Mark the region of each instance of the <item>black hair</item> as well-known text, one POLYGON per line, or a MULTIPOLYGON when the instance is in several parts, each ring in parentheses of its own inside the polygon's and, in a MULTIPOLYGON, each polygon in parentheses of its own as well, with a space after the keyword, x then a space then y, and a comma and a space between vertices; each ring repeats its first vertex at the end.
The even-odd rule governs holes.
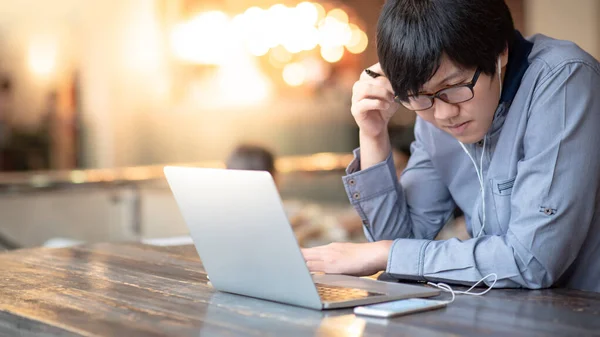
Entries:
POLYGON ((258 170, 267 171, 273 175, 275 172, 275 159, 273 153, 261 146, 248 144, 242 144, 234 149, 226 161, 226 166, 228 169, 249 170, 258 170))
POLYGON ((419 92, 425 83, 431 79, 439 67, 442 55, 446 54, 451 61, 466 69, 479 67, 484 74, 495 75, 497 58, 507 46, 511 49, 515 34, 514 25, 510 11, 504 0, 388 0, 384 5, 379 18, 377 30, 377 50, 382 69, 389 79, 396 94, 401 100, 406 100, 409 95, 419 92))

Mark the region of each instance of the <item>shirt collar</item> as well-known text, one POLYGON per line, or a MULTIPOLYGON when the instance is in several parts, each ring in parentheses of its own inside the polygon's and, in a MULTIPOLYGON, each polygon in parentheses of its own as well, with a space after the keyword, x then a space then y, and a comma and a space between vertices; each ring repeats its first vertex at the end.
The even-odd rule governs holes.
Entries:
POLYGON ((503 84, 503 89, 500 100, 500 103, 511 103, 513 100, 520 86, 521 81, 529 65, 528 57, 533 47, 533 43, 526 40, 519 31, 515 30, 515 38, 512 49, 509 52, 509 56, 505 78, 503 84))
POLYGON ((500 101, 494 116, 492 124, 489 131, 489 135, 495 135, 502 127, 507 114, 509 112, 511 104, 520 86, 523 77, 529 65, 528 57, 534 45, 523 37, 519 31, 515 30, 515 39, 511 50, 509 50, 509 56, 500 101))

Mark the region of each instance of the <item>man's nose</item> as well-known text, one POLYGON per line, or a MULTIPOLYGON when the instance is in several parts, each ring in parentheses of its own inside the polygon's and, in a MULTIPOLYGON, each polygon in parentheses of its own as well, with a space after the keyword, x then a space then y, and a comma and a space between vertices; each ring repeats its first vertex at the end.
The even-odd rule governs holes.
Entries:
POLYGON ((438 120, 447 120, 458 116, 459 112, 459 107, 457 104, 453 104, 447 103, 437 98, 434 105, 434 117, 438 120))

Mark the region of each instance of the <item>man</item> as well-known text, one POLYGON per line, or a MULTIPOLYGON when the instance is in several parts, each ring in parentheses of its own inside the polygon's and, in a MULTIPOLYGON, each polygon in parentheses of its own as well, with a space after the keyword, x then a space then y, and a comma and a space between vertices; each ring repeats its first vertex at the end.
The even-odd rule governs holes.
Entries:
POLYGON ((596 60, 573 44, 539 35, 527 40, 514 30, 509 10, 503 0, 390 0, 384 5, 378 24, 378 54, 380 62, 361 75, 353 90, 352 113, 360 129, 360 147, 343 180, 351 202, 363 220, 365 234, 371 243, 359 244, 339 243, 303 250, 310 271, 366 275, 382 270, 399 279, 472 284, 491 273, 498 275, 497 287, 521 287, 533 289, 560 286, 600 292, 600 157, 597 152, 600 141, 600 66, 596 60), (400 104, 416 112, 415 139, 408 165, 399 182, 395 177, 386 125, 400 104), (470 240, 432 241, 457 206, 464 211, 470 240))
MULTIPOLYGON (((284 203, 284 207, 297 240, 301 246, 314 246, 316 241, 318 245, 324 242, 332 242, 334 237, 336 240, 348 238, 345 231, 339 226, 336 221, 327 221, 324 213, 321 207, 298 200, 285 199, 284 203)), ((227 169, 268 171, 272 176, 278 186, 279 184, 279 175, 276 169, 275 156, 269 149, 260 145, 242 144, 236 147, 229 155, 225 163, 227 169)))
POLYGON ((229 155, 226 161, 226 166, 228 169, 249 170, 261 170, 269 172, 274 177, 276 176, 275 163, 275 157, 273 153, 266 148, 258 145, 246 144, 241 144, 234 149, 229 155))

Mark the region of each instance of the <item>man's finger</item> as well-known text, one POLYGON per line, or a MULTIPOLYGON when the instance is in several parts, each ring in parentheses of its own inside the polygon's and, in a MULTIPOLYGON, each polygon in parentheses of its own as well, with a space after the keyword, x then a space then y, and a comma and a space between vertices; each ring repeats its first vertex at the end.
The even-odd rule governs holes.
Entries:
POLYGON ((314 248, 304 248, 300 250, 305 260, 314 260, 318 255, 314 250, 314 248))
POLYGON ((372 80, 376 83, 376 85, 380 86, 384 88, 392 95, 392 100, 394 95, 395 96, 393 87, 392 86, 390 80, 386 77, 385 77, 382 76, 372 80))
POLYGON ((365 115, 372 111, 384 111, 388 109, 391 105, 390 103, 377 99, 364 99, 352 105, 351 110, 352 114, 356 117, 360 115, 365 115))
POLYGON ((383 74, 383 71, 381 67, 380 63, 377 63, 369 67, 370 70, 377 73, 382 74, 383 74))
POLYGON ((373 73, 381 75, 381 76, 377 77, 379 78, 384 76, 384 74, 381 68, 379 63, 376 64, 367 68, 369 71, 370 69, 371 74, 363 70, 360 76, 360 79, 363 80, 369 79, 373 79, 373 73))
POLYGON ((325 272, 325 264, 324 262, 319 260, 314 260, 316 261, 307 261, 307 266, 310 272, 325 272))
POLYGON ((313 248, 307 248, 301 249, 301 252, 305 260, 309 261, 310 260, 321 260, 322 252, 323 250, 319 247, 315 247, 313 248))
POLYGON ((355 83, 353 92, 352 103, 356 103, 361 100, 366 98, 373 99, 379 99, 384 100, 389 102, 393 102, 393 93, 389 91, 389 90, 382 86, 369 83, 363 81, 355 83))

